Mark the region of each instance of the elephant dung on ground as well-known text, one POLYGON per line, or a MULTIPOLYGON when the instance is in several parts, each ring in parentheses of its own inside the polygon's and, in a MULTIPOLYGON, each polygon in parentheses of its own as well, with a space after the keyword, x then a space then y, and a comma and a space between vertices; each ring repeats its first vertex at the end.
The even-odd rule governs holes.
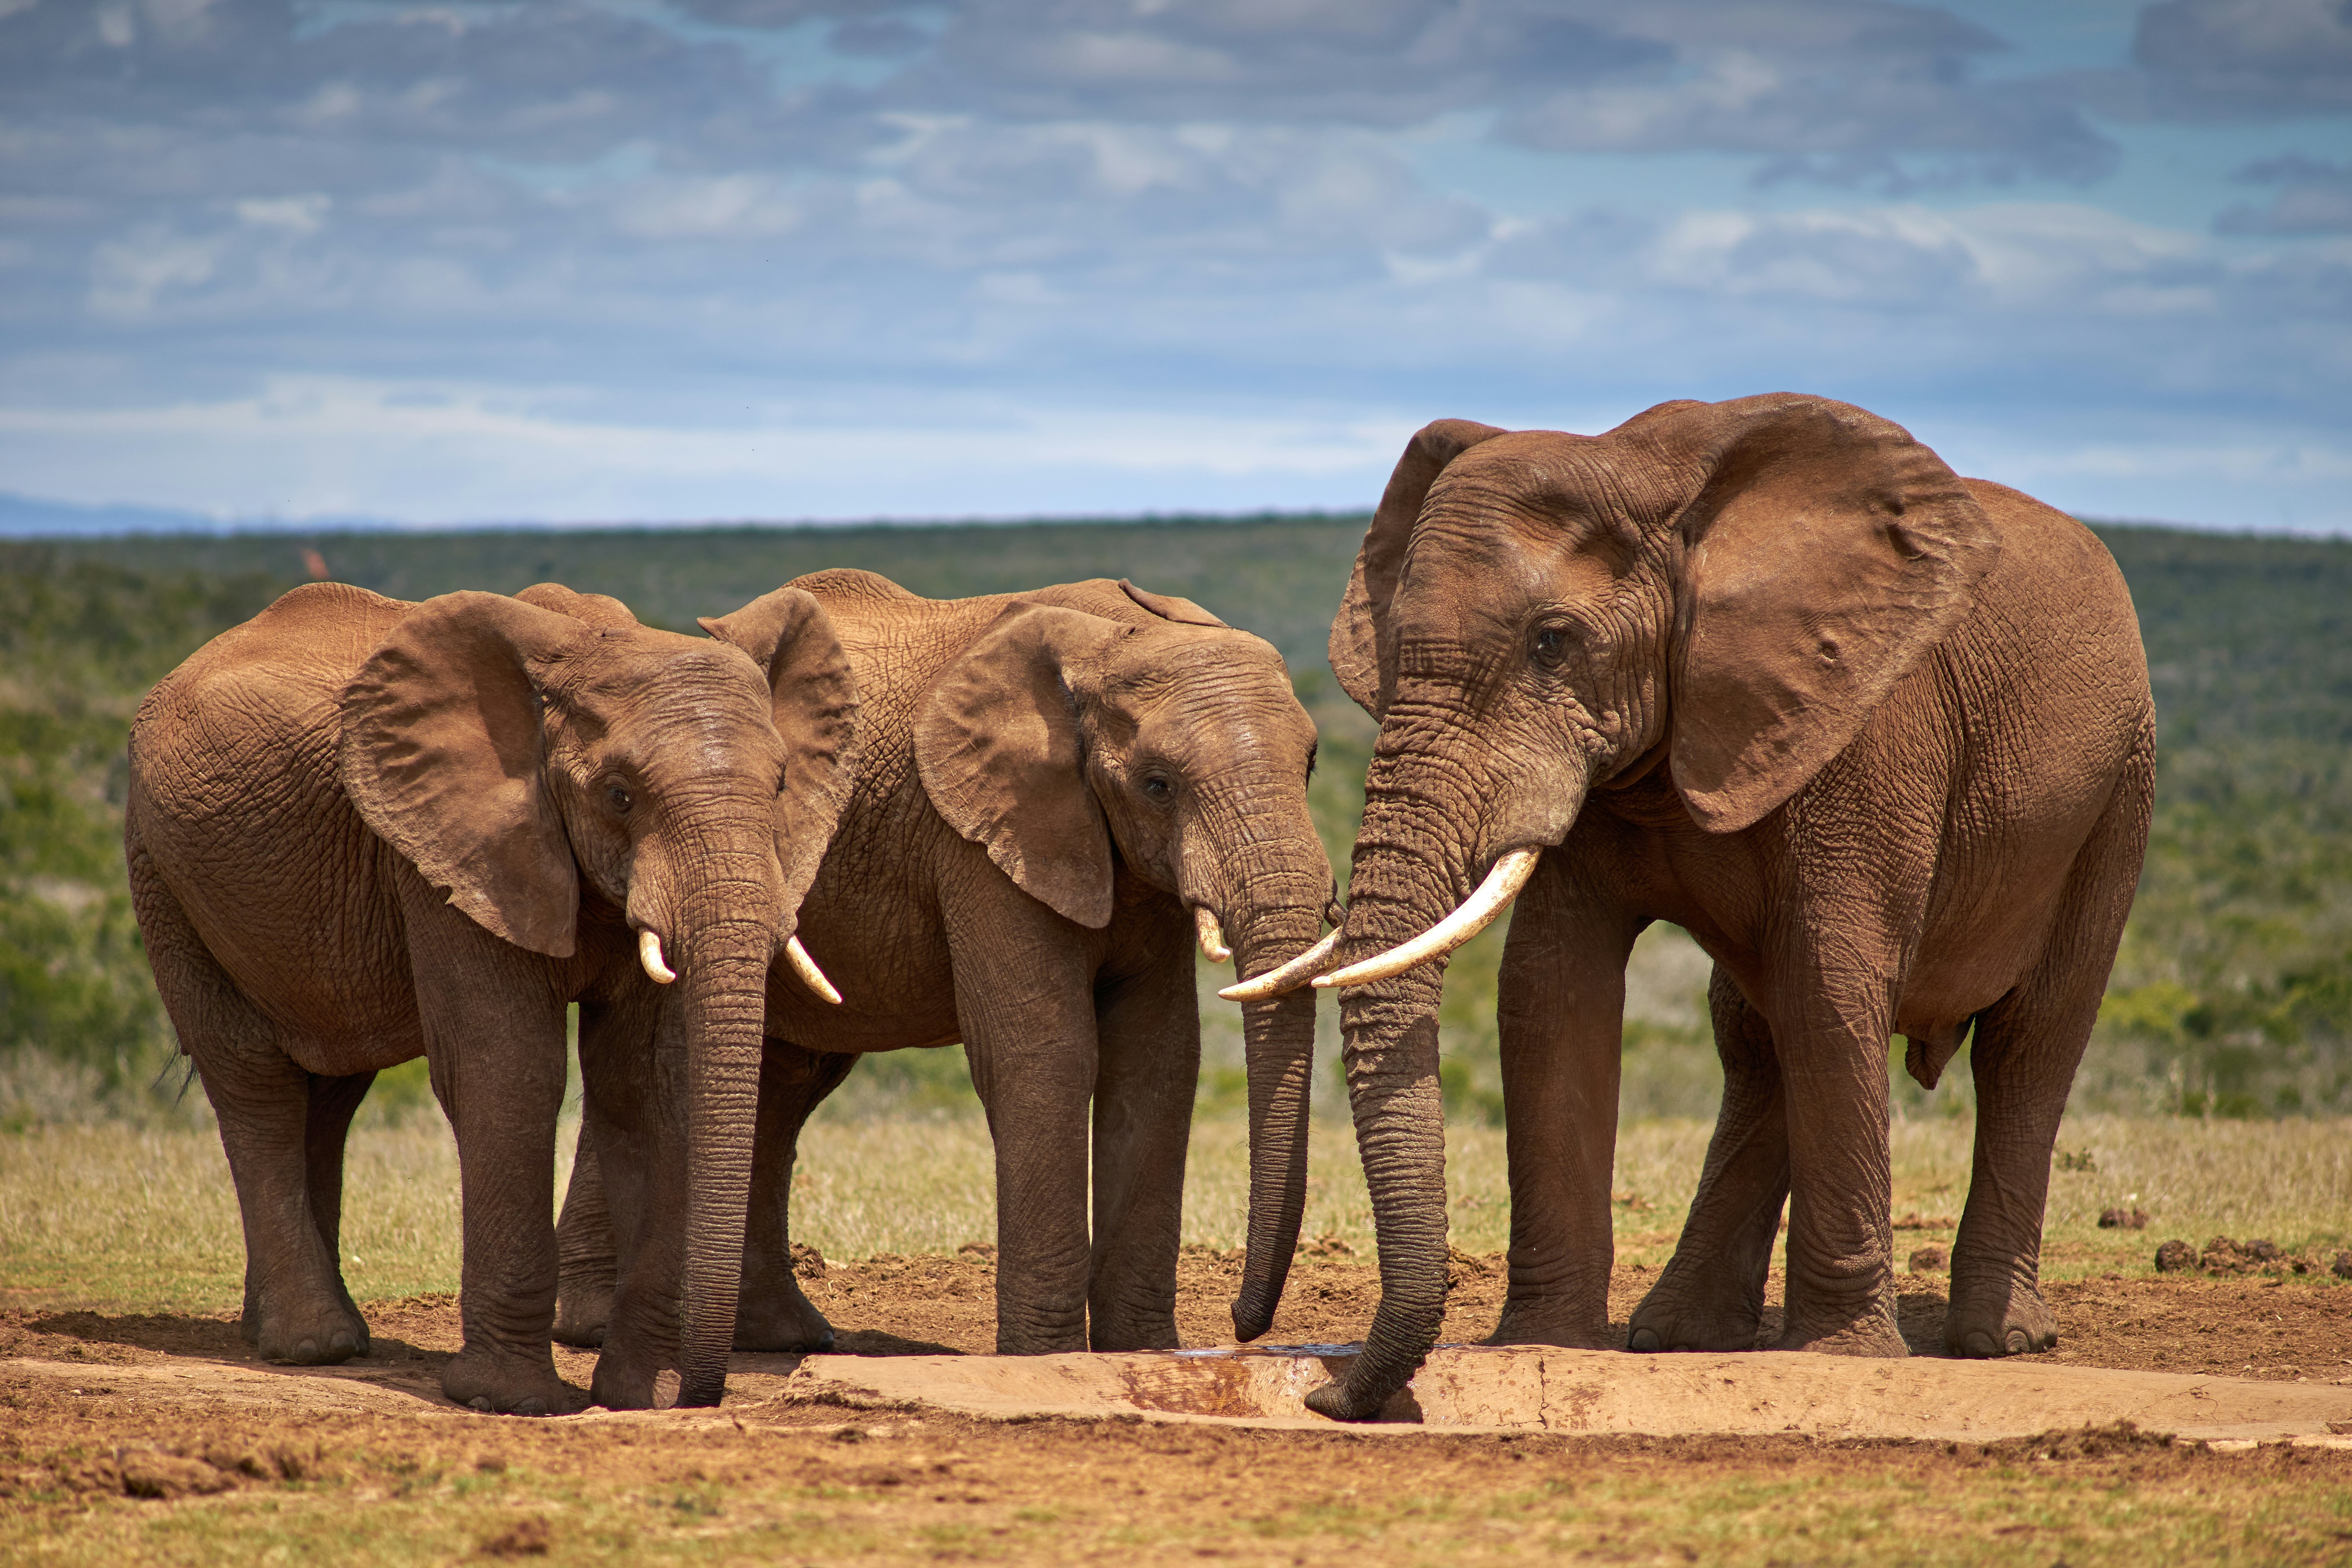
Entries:
POLYGON ((1591 1346, 1604 1342, 1624 962, 1650 920, 1683 925, 1715 961, 1710 1005, 1726 1080, 1722 1110, 1678 1251, 1632 1321, 1633 1349, 1750 1348, 1784 1199, 1789 1206, 1785 1347, 1899 1356, 1891 1261, 1887 1040, 1907 1036, 1909 1070, 1931 1087, 1969 1031, 1979 1109, 1974 1175, 1953 1258, 1946 1342, 1958 1354, 2000 1355, 2054 1342, 2037 1269, 2050 1149, 2133 894, 2149 821, 2154 732, 2146 668, 2128 594, 2105 548, 2075 521, 2000 485, 1960 479, 1900 427, 1857 408, 1812 396, 1662 404, 1598 438, 1441 420, 1412 438, 1370 526, 1329 647, 1341 684, 1380 721, 1338 973, 1351 1103, 1374 1206, 1384 1292, 1362 1357, 1311 1402, 1327 1415, 1365 1417, 1420 1364, 1444 1309, 1446 1231, 1436 1020, 1444 954, 1517 899, 1500 979, 1499 1020, 1512 1201, 1509 1290, 1496 1340, 1591 1346))
POLYGON ((463 1349, 443 1376, 450 1398, 485 1409, 548 1414, 578 1405, 548 1351, 558 1266, 549 1207, 570 1001, 661 994, 692 1080, 684 1143, 698 1179, 681 1214, 687 1260, 666 1340, 614 1344, 599 1363, 597 1395, 609 1403, 715 1402, 732 1331, 767 968, 817 867, 847 786, 855 690, 838 641, 808 595, 778 603, 772 657, 757 665, 733 646, 641 627, 618 602, 544 584, 518 598, 464 592, 410 605, 340 584, 300 587, 200 649, 150 693, 132 728, 125 842, 134 900, 163 1000, 214 1106, 238 1194, 247 1251, 244 1331, 269 1360, 336 1363, 366 1350, 369 1333, 340 1276, 341 1155, 348 1123, 376 1071, 423 1054, 457 1139, 463 1191, 463 1349))
MULTIPOLYGON (((1273 647, 1187 602, 1102 579, 985 598, 934 602, 866 572, 838 569, 799 579, 782 593, 813 595, 841 634, 865 702, 856 784, 832 847, 801 913, 801 932, 845 1000, 832 1006, 784 964, 771 975, 759 1145, 737 1345, 800 1350, 829 1344, 831 1329, 801 1292, 790 1268, 787 1205, 798 1128, 861 1053, 964 1043, 995 1142, 999 1342, 1005 1353, 1171 1347, 1182 1174, 1200 1053, 1193 944, 1235 957, 1243 975, 1252 1162, 1248 1261, 1234 1319, 1244 1338, 1266 1329, 1287 1271, 1303 1208, 1315 994, 1263 994, 1313 972, 1334 939, 1319 939, 1336 889, 1305 800, 1316 734, 1273 647)), ((566 1265, 558 1332, 587 1342, 625 1314, 641 1247, 674 1222, 635 1193, 635 1174, 667 1135, 632 1068, 641 1053, 593 1047, 583 1029, 589 1110, 561 1230, 566 1265)), ((773 632, 776 595, 705 626, 758 658, 773 632)))

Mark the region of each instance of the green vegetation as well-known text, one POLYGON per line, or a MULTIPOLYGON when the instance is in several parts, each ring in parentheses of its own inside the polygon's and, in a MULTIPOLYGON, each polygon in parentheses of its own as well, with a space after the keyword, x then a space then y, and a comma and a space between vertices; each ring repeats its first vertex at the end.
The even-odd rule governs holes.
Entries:
MULTIPOLYGON (((242 1299, 244 1254, 236 1202, 214 1135, 203 1128, 44 1125, 0 1140, 0 1273, 15 1305, 208 1313, 234 1310, 242 1299)), ((2299 1118, 2275 1125, 2220 1119, 2086 1117, 2065 1121, 2051 1184, 2042 1277, 2059 1281, 2115 1270, 2147 1276, 2157 1238, 2263 1237, 2294 1254, 2343 1247, 2352 1207, 2352 1119, 2299 1118), (2097 1218, 2108 1207, 2139 1208, 2151 1215, 2152 1229, 2099 1229, 2097 1218)), ((804 1134, 793 1194, 793 1236, 836 1260, 884 1254, 947 1254, 995 1235, 995 1166, 986 1128, 976 1117, 938 1121, 895 1117, 820 1117, 804 1134)), ((342 1237, 345 1278, 357 1299, 372 1301, 457 1289, 460 1252, 457 1152, 436 1117, 359 1127, 349 1143, 342 1237)), ((1612 1208, 1619 1265, 1660 1268, 1668 1259, 1695 1188, 1710 1123, 1679 1117, 1629 1123, 1618 1138, 1612 1208)), ((1950 1246, 1971 1167, 1971 1129, 1965 1121, 1933 1116, 1897 1123, 1892 1147, 1894 1214, 1919 1216, 1897 1240, 1950 1246)), ((1224 1250, 1245 1241, 1247 1127, 1238 1116, 1197 1118, 1187 1167, 1183 1241, 1224 1250)), ((1508 1193, 1502 1131, 1465 1119, 1448 1131, 1450 1240, 1470 1254, 1493 1255, 1508 1246, 1508 1193)), ((1372 1215, 1353 1140, 1339 1132, 1311 1141, 1304 1237, 1336 1237, 1365 1258, 1376 1251, 1372 1215)))
MULTIPOLYGON (((733 528, 186 537, 0 546, 0 1126, 73 1120, 93 1108, 144 1118, 201 1112, 183 1098, 123 888, 119 852, 123 734, 144 688, 206 638, 306 578, 309 549, 335 577, 409 599, 467 586, 512 591, 543 579, 619 595, 647 621, 683 629, 811 569, 863 565, 930 595, 987 594, 1090 575, 1121 576, 1195 599, 1280 647, 1324 736, 1312 799, 1328 846, 1343 871, 1373 729, 1332 681, 1321 651, 1364 519, 1265 517, 1236 521, 803 529, 733 528)), ((2238 1117, 2352 1111, 2352 544, 2105 527, 2139 605, 2161 720, 2159 798, 2147 871, 2095 1040, 2078 1083, 2075 1109, 2238 1117)), ((1710 1115, 1717 1084, 1704 1008, 1705 961, 1678 931, 1659 929, 1638 949, 1627 1022, 1624 1105, 1629 1115, 1710 1115)), ((1499 927, 1455 957, 1444 1011, 1448 1100, 1459 1121, 1499 1121, 1492 1008, 1499 927)), ((873 1059, 858 1070, 827 1115, 970 1110, 961 1052, 930 1050, 873 1059)), ((1205 1005, 1204 1108, 1224 1110, 1241 1101, 1237 1021, 1213 999, 1205 1005)), ((1897 1077, 1897 1102, 1914 1115, 1967 1111, 1967 1077, 1957 1072, 1931 1097, 1897 1077)), ((380 1085, 377 1100, 421 1107, 423 1080, 411 1069, 380 1085)), ((1325 1073, 1318 1095, 1333 1110, 1342 1097, 1325 1073)), ((1325 1045, 1336 1047, 1335 1009, 1326 1008, 1325 1045)))

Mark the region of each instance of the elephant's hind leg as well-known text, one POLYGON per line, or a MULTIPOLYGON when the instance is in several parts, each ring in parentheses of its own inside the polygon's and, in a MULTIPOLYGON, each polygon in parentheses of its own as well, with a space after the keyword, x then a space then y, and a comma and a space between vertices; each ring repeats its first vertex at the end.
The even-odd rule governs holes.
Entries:
POLYGON ((1673 1259, 1632 1317, 1629 1347, 1637 1351, 1739 1351, 1756 1346, 1773 1247, 1790 1183, 1789 1137, 1781 1076, 1768 1022, 1746 999, 1726 972, 1717 965, 1709 987, 1710 1012, 1725 1077, 1724 1099, 1689 1215, 1673 1259))
POLYGON ((812 1052, 772 1038, 762 1058, 753 1174, 733 1347, 738 1350, 820 1353, 831 1350, 835 1337, 829 1322, 801 1289, 790 1250, 789 1201, 799 1133, 812 1112, 847 1076, 859 1058, 853 1055, 812 1052))
POLYGON ((286 1052, 279 1029, 247 999, 205 948, 191 922, 145 857, 135 849, 131 857, 134 896, 163 998, 184 1048, 193 1058, 215 1116, 238 1199, 247 1257, 242 1332, 266 1360, 303 1364, 338 1363, 367 1351, 370 1335, 339 1274, 342 1135, 373 1075, 323 1079, 309 1073, 286 1052))
POLYGON ((2057 1343, 2056 1320, 2039 1290, 2038 1266, 2053 1148, 2074 1077, 2093 1027, 2141 868, 2152 784, 2152 752, 2145 746, 2127 762, 2124 780, 2076 859, 2046 949, 2024 981, 1976 1018, 1970 1061, 1978 1101, 1973 1167, 1969 1196, 1955 1246, 1944 1339, 1948 1353, 1979 1358, 2048 1350, 2057 1343))
POLYGON ((594 1134, 595 1120, 593 1105, 583 1115, 577 1134, 573 1165, 557 1225, 558 1290, 551 1336, 557 1342, 579 1347, 601 1347, 607 1334, 618 1267, 614 1233, 594 1134))

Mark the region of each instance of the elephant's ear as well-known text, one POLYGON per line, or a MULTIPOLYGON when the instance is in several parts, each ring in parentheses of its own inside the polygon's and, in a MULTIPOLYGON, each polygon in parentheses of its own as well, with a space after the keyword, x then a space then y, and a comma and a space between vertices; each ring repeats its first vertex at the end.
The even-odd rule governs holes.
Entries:
POLYGON ((1135 629, 1059 606, 1015 602, 940 675, 920 704, 914 729, 914 751, 921 780, 933 805, 956 833, 984 847, 993 862, 1025 891, 1075 923, 1098 930, 1112 913, 1113 871, 1110 839, 1105 817, 1086 776, 1076 689, 1089 685, 1089 668, 1104 650, 1135 629))
POLYGON ((1381 635, 1412 533, 1433 482, 1451 461, 1467 448, 1506 432, 1471 421, 1448 419, 1432 422, 1409 440, 1388 482, 1359 553, 1343 602, 1334 620, 1328 642, 1328 659, 1344 690, 1378 721, 1384 713, 1394 687, 1393 650, 1387 647, 1381 635))
POLYGON ((725 617, 700 620, 709 634, 742 650, 765 670, 772 689, 773 721, 787 751, 785 775, 776 805, 777 849, 784 878, 785 908, 795 911, 815 877, 854 787, 858 697, 850 660, 830 619, 814 595, 789 585, 764 595, 725 617))
POLYGON ((484 929, 526 950, 558 957, 573 953, 578 898, 577 874, 564 827, 545 787, 539 689, 544 672, 601 635, 577 620, 501 595, 464 591, 419 604, 379 645, 342 689, 339 768, 343 787, 367 826, 484 929))
POLYGON ((1899 426, 1846 404, 1796 395, 1657 409, 1623 428, 1680 468, 1696 491, 1677 518, 1684 552, 1674 649, 1670 760, 1678 789, 1697 823, 1715 833, 1743 829, 1785 802, 1853 740, 1876 703, 1964 616, 2000 549, 1992 524, 1951 469, 1899 426))
POLYGON ((1118 579, 1118 587, 1134 603, 1161 618, 1179 624, 1225 629, 1227 624, 1194 602, 1179 596, 1162 595, 1137 586, 1128 579, 1118 579))
POLYGON ((639 630, 641 624, 623 602, 610 595, 578 593, 562 584, 550 582, 530 585, 513 596, 520 601, 602 628, 628 631, 639 630))

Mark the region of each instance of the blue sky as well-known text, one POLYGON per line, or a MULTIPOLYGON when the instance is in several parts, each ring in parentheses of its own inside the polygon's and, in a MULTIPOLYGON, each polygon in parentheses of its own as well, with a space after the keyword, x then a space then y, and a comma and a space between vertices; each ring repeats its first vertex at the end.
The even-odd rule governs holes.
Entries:
POLYGON ((2002 1, 1937 7, 1858 0, 614 0, 487 5, 289 0, 0 0, 0 490, 83 503, 136 503, 246 518, 358 515, 418 521, 998 515, 1369 506, 1405 435, 1438 416, 1595 432, 1658 400, 1798 389, 1846 398, 1903 422, 1958 466, 2085 513, 2275 530, 2352 529, 2352 0, 2002 1))

